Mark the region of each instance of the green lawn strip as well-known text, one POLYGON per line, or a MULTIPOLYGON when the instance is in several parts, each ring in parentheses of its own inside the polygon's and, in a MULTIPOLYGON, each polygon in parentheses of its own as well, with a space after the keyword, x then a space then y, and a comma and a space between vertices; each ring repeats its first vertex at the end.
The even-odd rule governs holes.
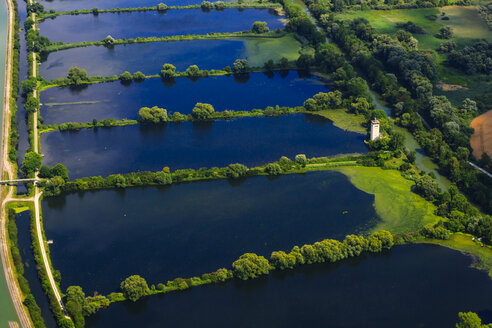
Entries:
POLYGON ((381 220, 372 231, 387 230, 393 233, 399 233, 415 231, 427 224, 438 222, 439 217, 433 214, 436 208, 433 204, 411 191, 413 182, 402 177, 399 171, 393 170, 384 170, 380 168, 359 166, 357 167, 343 167, 335 169, 347 176, 354 185, 359 189, 365 192, 375 195, 375 208, 377 213, 381 220))
POLYGON ((300 55, 301 47, 301 43, 297 40, 293 34, 289 34, 280 38, 264 38, 248 39, 244 40, 246 51, 245 56, 248 60, 251 66, 261 67, 270 59, 277 62, 284 57, 291 61, 297 60, 300 55))
POLYGON ((454 233, 449 240, 442 240, 432 239, 418 240, 415 242, 422 243, 435 244, 457 250, 472 256, 474 259, 473 267, 478 269, 487 271, 490 277, 492 278, 492 247, 484 245, 482 248, 480 241, 479 243, 475 237, 475 241, 472 240, 473 236, 468 234, 458 233, 454 233))
POLYGON ((364 116, 357 115, 349 113, 347 109, 337 109, 333 110, 323 110, 318 112, 314 112, 313 114, 322 116, 332 121, 335 126, 341 129, 363 134, 367 134, 367 129, 363 125, 366 121, 364 116))

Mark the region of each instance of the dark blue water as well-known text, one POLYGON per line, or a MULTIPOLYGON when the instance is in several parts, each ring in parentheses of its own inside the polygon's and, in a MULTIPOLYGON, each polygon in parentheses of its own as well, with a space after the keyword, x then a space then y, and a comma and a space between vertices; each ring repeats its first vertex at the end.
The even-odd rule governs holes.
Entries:
POLYGON ((233 32, 250 30, 255 21, 265 21, 271 30, 284 27, 281 20, 286 17, 276 15, 274 10, 268 9, 226 9, 222 11, 216 11, 204 12, 200 9, 188 9, 186 10, 171 10, 165 13, 160 13, 156 11, 127 13, 111 13, 96 15, 66 15, 47 20, 39 24, 40 33, 49 38, 53 42, 62 41, 66 43, 86 41, 100 41, 110 34, 114 39, 144 37, 155 37, 192 34, 206 34, 212 32, 233 32))
POLYGON ((149 79, 143 82, 126 85, 117 82, 89 85, 76 89, 68 87, 49 89, 41 93, 41 113, 45 124, 59 124, 65 122, 85 122, 92 121, 94 117, 99 120, 110 118, 119 119, 137 119, 139 108, 157 106, 168 109, 168 113, 179 112, 183 114, 190 114, 196 103, 200 102, 212 104, 217 111, 230 110, 250 110, 256 108, 263 109, 269 106, 301 106, 305 100, 320 92, 328 92, 326 85, 318 78, 301 76, 295 71, 291 71, 287 76, 276 73, 272 77, 262 73, 250 73, 248 79, 238 79, 233 76, 219 76, 204 78, 194 81, 187 78, 176 78, 172 86, 158 78, 149 79))
POLYGON ((29 211, 20 212, 16 217, 16 223, 18 230, 18 246, 24 266, 24 277, 28 280, 31 292, 41 310, 42 315, 47 328, 55 328, 57 327, 55 319, 49 307, 49 299, 45 294, 38 276, 35 259, 31 247, 32 243, 30 231, 30 224, 31 220, 29 211))
POLYGON ((117 290, 120 282, 133 273, 141 275, 151 283, 165 282, 179 276, 189 277, 216 270, 221 267, 229 267, 235 259, 246 252, 254 252, 268 256, 273 250, 289 249, 297 244, 301 245, 329 237, 339 238, 363 228, 376 217, 373 206, 374 197, 355 188, 344 175, 335 171, 328 171, 298 175, 291 175, 272 180, 265 177, 249 178, 239 185, 232 185, 226 180, 182 184, 163 189, 153 187, 130 189, 122 191, 113 190, 83 193, 49 199, 42 203, 46 237, 55 241, 50 247, 52 263, 62 274, 62 282, 65 287, 73 284, 83 286, 88 294, 96 290, 106 293, 117 290))
MULTIPOLYGON (((202 0, 167 0, 163 1, 159 0, 41 0, 40 3, 42 3, 47 10, 54 9, 58 11, 69 11, 77 9, 79 10, 84 9, 91 9, 96 7, 100 9, 123 8, 148 7, 155 6, 161 2, 162 2, 169 6, 183 6, 196 4, 200 4, 202 0)), ((226 0, 223 2, 230 2, 233 0, 226 0)))
POLYGON ((213 285, 195 288, 188 291, 149 297, 135 303, 117 303, 86 321, 88 327, 135 327, 156 328, 162 326, 162 322, 171 327, 255 327, 262 328, 283 327, 389 327, 416 328, 455 327, 458 312, 471 311, 477 312, 490 322, 492 286, 492 281, 486 273, 469 268, 470 258, 456 251, 436 246, 413 245, 399 247, 385 254, 364 256, 337 264, 328 264, 305 266, 294 272, 278 272, 267 278, 252 281, 227 283, 223 285, 213 285))
POLYGON ((48 80, 66 77, 70 67, 76 66, 87 70, 89 76, 106 76, 119 75, 125 71, 133 72, 140 71, 147 75, 159 74, 164 63, 172 63, 179 71, 183 71, 191 65, 197 65, 202 69, 220 69, 226 66, 231 66, 236 59, 243 58, 247 59, 244 41, 238 40, 192 40, 194 41, 166 42, 120 45, 110 48, 99 46, 80 48, 76 48, 50 53, 40 65, 40 75, 48 80))
POLYGON ((178 169, 223 166, 233 163, 242 163, 251 167, 278 160, 282 155, 293 159, 296 154, 303 153, 310 157, 326 156, 344 153, 366 153, 367 149, 363 141, 364 135, 339 129, 322 117, 298 114, 273 118, 245 118, 228 121, 221 120, 215 122, 170 124, 163 126, 148 127, 144 126, 133 126, 110 128, 86 129, 75 132, 51 132, 41 135, 42 151, 44 155, 43 164, 52 166, 62 162, 68 169, 71 178, 133 172, 143 170, 158 171, 167 166, 173 170, 178 169))

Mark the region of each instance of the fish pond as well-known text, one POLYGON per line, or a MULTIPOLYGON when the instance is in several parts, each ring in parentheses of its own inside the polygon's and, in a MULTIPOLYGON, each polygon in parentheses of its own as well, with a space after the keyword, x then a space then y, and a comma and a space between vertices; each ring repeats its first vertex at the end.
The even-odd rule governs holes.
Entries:
POLYGON ((120 282, 130 275, 138 274, 144 277, 151 283, 166 282, 177 277, 190 277, 230 266, 235 259, 246 252, 253 252, 267 256, 274 250, 289 250, 295 245, 301 245, 328 238, 342 238, 346 235, 368 228, 377 220, 373 205, 374 197, 355 188, 342 173, 334 171, 326 171, 297 175, 288 175, 273 179, 263 176, 248 178, 241 182, 221 180, 180 184, 161 189, 154 187, 96 191, 50 198, 43 202, 43 215, 46 237, 55 241, 50 247, 51 260, 55 268, 61 272, 63 289, 71 285, 81 285, 88 295, 96 291, 106 293, 118 290, 120 282))
MULTIPOLYGON (((91 9, 95 7, 99 9, 126 8, 148 7, 157 6, 162 0, 41 0, 40 2, 47 11, 54 9, 58 11, 66 11, 86 9, 91 9)), ((168 6, 183 6, 201 4, 202 0, 164 0, 165 4, 168 6)), ((222 0, 225 2, 236 2, 233 0, 222 0)))
POLYGON ((200 9, 186 9, 184 10, 172 10, 162 13, 155 11, 126 13, 108 13, 97 15, 88 14, 78 15, 65 15, 43 21, 39 25, 40 33, 54 43, 60 41, 66 43, 88 41, 100 41, 110 34, 114 39, 145 37, 157 37, 178 35, 234 32, 250 30, 255 21, 265 21, 271 30, 284 27, 284 16, 277 15, 274 9, 226 9, 222 11, 213 10, 209 12, 204 12, 200 9))
POLYGON ((492 321, 492 304, 489 299, 492 294, 492 281, 486 273, 470 268, 471 258, 460 253, 443 247, 420 245, 398 246, 390 252, 374 255, 368 255, 334 264, 326 264, 305 266, 294 271, 275 272, 268 277, 251 281, 235 281, 221 285, 212 285, 194 288, 188 291, 149 297, 135 303, 117 303, 87 320, 87 327, 136 326, 151 328, 161 327, 163 320, 167 326, 178 327, 284 327, 399 327, 408 328, 455 327, 458 312, 473 311, 479 314, 486 323, 492 321))
POLYGON ((212 40, 194 40, 174 42, 158 42, 117 45, 113 47, 95 46, 75 48, 49 53, 41 57, 40 74, 48 80, 66 77, 69 68, 75 66, 85 69, 89 76, 108 76, 119 75, 125 71, 134 72, 140 71, 147 75, 158 74, 165 63, 171 63, 180 71, 184 71, 191 65, 196 65, 201 69, 209 70, 214 69, 221 69, 227 66, 232 66, 236 59, 247 59, 251 66, 261 66, 269 59, 276 61, 283 57, 293 60, 298 58, 301 45, 291 34, 280 38, 251 38, 212 40))
POLYGON ((40 75, 49 80, 66 77, 69 68, 75 66, 85 69, 89 76, 106 76, 119 75, 126 71, 134 72, 140 71, 147 75, 159 74, 163 64, 172 63, 179 71, 183 71, 191 65, 197 65, 201 70, 220 69, 226 66, 231 66, 236 59, 243 58, 247 59, 245 41, 238 40, 198 40, 175 42, 160 42, 120 45, 110 48, 99 46, 76 48, 49 53, 40 66, 40 75))
POLYGON ((252 73, 245 76, 215 76, 193 80, 186 78, 177 78, 172 81, 163 81, 159 78, 148 79, 140 83, 132 83, 128 85, 117 82, 87 85, 75 88, 70 87, 52 88, 42 91, 40 100, 42 104, 41 111, 45 124, 59 124, 65 122, 88 122, 94 119, 101 120, 110 118, 119 119, 137 119, 139 108, 157 106, 168 110, 168 114, 178 112, 189 115, 197 102, 213 104, 215 111, 263 109, 269 106, 289 106, 293 107, 302 105, 305 100, 320 92, 328 92, 329 90, 324 82, 318 78, 309 76, 296 71, 288 71, 280 73, 274 73, 270 75, 262 73, 252 73))
POLYGON ((155 126, 133 126, 91 129, 85 129, 75 132, 50 132, 42 134, 41 139, 44 165, 52 166, 60 162, 67 167, 71 178, 133 172, 146 170, 158 171, 167 166, 172 170, 189 168, 198 169, 202 167, 222 167, 232 163, 241 163, 251 167, 278 160, 282 156, 287 156, 292 159, 297 154, 303 153, 310 157, 328 156, 343 153, 366 153, 367 149, 364 143, 364 135, 339 129, 323 117, 306 114, 296 114, 287 116, 246 118, 208 122, 188 122, 155 126))

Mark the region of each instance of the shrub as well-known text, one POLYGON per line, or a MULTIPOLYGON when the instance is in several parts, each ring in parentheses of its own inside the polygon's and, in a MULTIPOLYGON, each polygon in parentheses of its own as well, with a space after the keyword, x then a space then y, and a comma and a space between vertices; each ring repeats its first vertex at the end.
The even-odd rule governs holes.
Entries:
POLYGON ((137 121, 142 124, 159 124, 167 122, 168 119, 167 110, 155 106, 151 108, 146 107, 142 107, 139 111, 137 121))
POLYGON ((207 120, 211 119, 214 112, 214 109, 212 105, 204 103, 197 103, 193 109, 192 111, 192 115, 194 119, 199 120, 207 120))
POLYGON ((203 1, 201 4, 202 11, 203 10, 208 11, 213 9, 214 8, 214 4, 208 1, 203 1))
POLYGON ((236 179, 240 177, 242 177, 246 175, 248 171, 248 169, 245 165, 237 163, 235 164, 231 164, 227 167, 226 176, 230 178, 236 179))
POLYGON ((143 72, 138 71, 133 74, 133 80, 138 81, 144 81, 146 78, 145 74, 141 73, 143 72))
POLYGON ((166 11, 168 8, 168 6, 163 3, 159 3, 157 6, 157 10, 160 11, 166 11))
POLYGON ((269 273, 270 267, 268 260, 263 257, 253 253, 246 253, 233 263, 232 266, 234 270, 234 276, 240 279, 244 280, 256 278, 269 273))
POLYGON ((266 22, 257 21, 255 22, 254 22, 251 30, 253 33, 260 34, 264 33, 269 32, 269 29, 266 22))
POLYGON ((136 274, 125 279, 120 285, 122 291, 124 296, 128 299, 134 302, 144 296, 149 294, 150 290, 145 279, 136 274))
POLYGON ((265 172, 269 174, 270 175, 277 175, 281 174, 282 171, 280 165, 276 163, 268 163, 265 168, 265 172))
POLYGON ((248 72, 250 68, 249 65, 248 61, 245 59, 238 59, 234 62, 233 67, 233 69, 234 73, 244 73, 248 72))
POLYGON ((167 63, 165 64, 164 64, 160 74, 162 78, 166 79, 170 79, 174 77, 175 75, 176 68, 174 65, 167 63))
POLYGON ((132 81, 133 77, 130 72, 126 71, 119 76, 119 80, 123 82, 128 82, 132 81))

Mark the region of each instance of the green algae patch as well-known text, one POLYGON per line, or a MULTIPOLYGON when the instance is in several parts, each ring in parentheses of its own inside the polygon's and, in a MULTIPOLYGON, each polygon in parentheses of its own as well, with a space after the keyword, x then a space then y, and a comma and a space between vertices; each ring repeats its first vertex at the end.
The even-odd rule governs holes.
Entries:
POLYGON ((367 130, 363 125, 366 121, 364 116, 357 115, 348 113, 348 109, 337 109, 333 110, 323 110, 312 114, 319 115, 328 119, 332 121, 335 126, 341 129, 362 134, 366 134, 367 130))
POLYGON ((358 166, 360 167, 341 167, 335 169, 347 176, 354 185, 359 189, 375 196, 375 201, 374 205, 377 213, 381 220, 371 231, 387 230, 393 233, 399 233, 415 231, 426 225, 438 222, 440 218, 433 213, 436 209, 435 205, 427 201, 410 190, 415 183, 402 177, 399 171, 393 170, 384 170, 380 168, 358 166))

